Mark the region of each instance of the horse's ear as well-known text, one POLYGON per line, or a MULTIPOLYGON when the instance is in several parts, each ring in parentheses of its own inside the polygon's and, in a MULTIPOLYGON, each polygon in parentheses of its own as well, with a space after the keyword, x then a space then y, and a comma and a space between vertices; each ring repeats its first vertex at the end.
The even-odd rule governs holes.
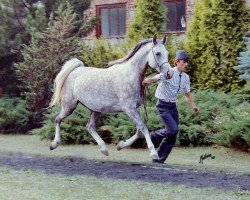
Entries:
POLYGON ((153 38, 153 43, 156 44, 157 42, 157 36, 155 34, 153 38))
POLYGON ((167 40, 167 35, 164 35, 163 39, 162 40, 162 41, 164 45, 167 40))

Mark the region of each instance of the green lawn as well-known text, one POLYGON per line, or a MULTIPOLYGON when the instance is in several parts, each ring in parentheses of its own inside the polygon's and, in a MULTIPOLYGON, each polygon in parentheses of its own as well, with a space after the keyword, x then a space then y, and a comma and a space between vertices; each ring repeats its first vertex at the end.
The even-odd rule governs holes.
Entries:
MULTIPOLYGON (((39 137, 34 135, 23 136, 17 135, 0 135, 0 152, 20 152, 27 154, 50 156, 57 156, 61 157, 68 156, 72 156, 83 157, 89 159, 94 159, 106 161, 110 161, 129 162, 150 164, 151 160, 149 156, 149 151, 146 149, 126 149, 119 151, 116 150, 115 146, 111 145, 108 146, 110 155, 108 157, 103 155, 100 151, 98 145, 62 145, 52 151, 49 150, 50 141, 40 141, 39 137)), ((216 171, 222 171, 246 173, 250 173, 250 155, 239 151, 221 147, 214 148, 210 147, 200 148, 179 148, 175 147, 167 160, 167 164, 174 167, 189 168, 216 171), (199 163, 200 155, 209 154, 210 153, 215 156, 215 159, 208 158, 201 164, 199 163)))
POLYGON ((246 191, 226 191, 209 188, 188 188, 182 185, 174 186, 169 184, 155 183, 148 183, 136 181, 126 181, 103 178, 98 179, 94 177, 76 176, 66 176, 58 174, 56 175, 49 175, 39 171, 17 171, 0 168, 0 174, 1 178, 0 183, 0 199, 3 200, 81 200, 152 200, 150 199, 159 200, 176 200, 195 199, 199 200, 202 199, 245 200, 249 199, 250 193, 246 191))
MULTIPOLYGON (((2 167, 0 170, 0 200, 46 200, 50 199, 57 200, 111 200, 148 200, 146 199, 163 200, 203 199, 244 200, 250 199, 250 191, 234 190, 221 190, 213 188, 203 188, 187 187, 183 185, 172 185, 168 183, 150 183, 138 181, 130 181, 109 179, 84 176, 67 176, 60 174, 46 174, 46 172, 29 170, 27 171, 7 169, 2 167)), ((109 146, 110 156, 105 158, 100 152, 98 146, 94 145, 82 145, 60 146, 54 151, 49 151, 49 142, 45 141, 40 141, 37 136, 12 136, 0 135, 0 153, 13 153, 20 152, 26 154, 63 157, 68 156, 76 156, 91 159, 110 161, 142 163, 149 164, 150 162, 149 152, 145 150, 126 149, 119 152, 116 151, 114 146, 109 146)), ((173 167, 196 168, 216 171, 219 170, 234 172, 249 173, 250 169, 250 160, 248 154, 224 148, 175 148, 172 153, 167 164, 173 167), (205 153, 211 153, 217 157, 214 160, 210 159, 204 160, 204 164, 199 164, 199 156, 205 153)))

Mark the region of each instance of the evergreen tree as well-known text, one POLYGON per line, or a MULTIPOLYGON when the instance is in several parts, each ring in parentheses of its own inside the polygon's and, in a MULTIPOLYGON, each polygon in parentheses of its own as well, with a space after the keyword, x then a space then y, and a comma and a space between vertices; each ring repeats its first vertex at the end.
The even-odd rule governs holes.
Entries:
POLYGON ((248 36, 249 37, 244 37, 244 40, 246 47, 245 51, 241 52, 238 58, 238 65, 233 68, 236 69, 237 69, 241 75, 239 76, 240 78, 245 80, 249 82, 250 82, 250 37, 248 36))
MULTIPOLYGON (((52 95, 53 82, 63 63, 73 55, 76 55, 76 51, 80 40, 80 31, 75 31, 78 23, 77 16, 74 12, 72 6, 68 3, 65 5, 61 5, 55 13, 55 18, 50 23, 46 31, 40 33, 36 31, 32 32, 32 39, 30 45, 24 45, 22 53, 24 60, 16 65, 16 72, 21 82, 20 86, 30 111, 41 114, 48 105, 52 95)), ((82 23, 84 25, 83 20, 82 23)))
POLYGON ((128 41, 129 46, 132 46, 141 39, 144 38, 151 38, 154 34, 158 34, 162 32, 163 27, 162 25, 165 20, 165 11, 166 11, 163 5, 163 0, 157 0, 153 1, 147 0, 136 0, 136 4, 135 13, 133 18, 130 24, 128 31, 126 35, 126 38, 128 41))
POLYGON ((27 43, 29 40, 29 36, 28 38, 30 27, 36 27, 40 31, 47 27, 48 20, 45 15, 45 7, 37 4, 38 0, 21 1, 17 0, 2 0, 0 6, 0 35, 0 56, 2 57, 12 51, 19 50, 22 43, 27 43))
MULTIPOLYGON (((21 62, 23 58, 22 57, 20 51, 22 44, 30 45, 31 37, 32 33, 37 32, 41 32, 45 31, 48 26, 48 22, 54 18, 54 10, 58 7, 60 3, 64 3, 64 7, 66 0, 21 0, 1 0, 0 5, 0 87, 4 88, 5 93, 18 95, 19 93, 15 86, 19 85, 14 72, 14 67, 13 63, 18 61, 21 62)), ((75 28, 74 32, 77 32, 83 36, 92 28, 96 20, 84 17, 83 12, 89 7, 91 0, 70 0, 71 3, 74 7, 74 12, 78 13, 77 17, 78 23, 75 23, 75 28), (86 18, 84 21, 84 26, 82 26, 82 18, 86 18)))
MULTIPOLYGON (((53 18, 54 12, 62 2, 66 5, 67 0, 27 0, 23 1, 17 0, 1 0, 0 5, 0 57, 1 57, 11 51, 19 49, 21 44, 28 44, 30 40, 30 31, 35 28, 37 32, 38 31, 44 31, 48 25, 49 19, 53 18)), ((78 20, 84 17, 83 13, 90 5, 91 0, 71 0, 70 3, 74 7, 74 11, 78 16, 78 20)), ((79 23, 77 27, 82 27, 79 23)))
POLYGON ((187 32, 188 38, 188 42, 187 49, 191 57, 190 68, 192 80, 195 86, 199 88, 206 89, 210 88, 223 90, 227 92, 233 90, 242 86, 246 82, 239 79, 237 71, 232 68, 236 63, 237 56, 242 49, 242 43, 241 39, 247 27, 247 20, 249 16, 245 0, 198 0, 195 5, 195 12, 193 16, 192 22, 189 27, 187 32))

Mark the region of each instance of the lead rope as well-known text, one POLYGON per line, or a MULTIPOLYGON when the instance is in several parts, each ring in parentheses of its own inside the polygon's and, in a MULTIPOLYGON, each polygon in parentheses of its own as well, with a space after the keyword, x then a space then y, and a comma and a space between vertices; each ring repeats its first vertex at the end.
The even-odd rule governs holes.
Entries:
POLYGON ((147 121, 148 121, 148 116, 146 106, 147 94, 147 90, 150 90, 146 87, 142 89, 143 99, 144 114, 144 120, 147 121))

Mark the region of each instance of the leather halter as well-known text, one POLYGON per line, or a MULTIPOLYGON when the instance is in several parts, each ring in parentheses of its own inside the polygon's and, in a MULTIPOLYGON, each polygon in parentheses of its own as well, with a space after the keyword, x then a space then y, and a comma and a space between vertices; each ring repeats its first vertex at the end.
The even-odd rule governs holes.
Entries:
MULTIPOLYGON (((153 51, 154 44, 151 49, 153 54, 153 56, 158 67, 160 72, 161 72, 161 67, 166 63, 170 63, 168 61, 164 62, 160 65, 159 65, 155 56, 154 49, 153 51)), ((168 69, 168 71, 169 71, 169 70, 168 69)))

